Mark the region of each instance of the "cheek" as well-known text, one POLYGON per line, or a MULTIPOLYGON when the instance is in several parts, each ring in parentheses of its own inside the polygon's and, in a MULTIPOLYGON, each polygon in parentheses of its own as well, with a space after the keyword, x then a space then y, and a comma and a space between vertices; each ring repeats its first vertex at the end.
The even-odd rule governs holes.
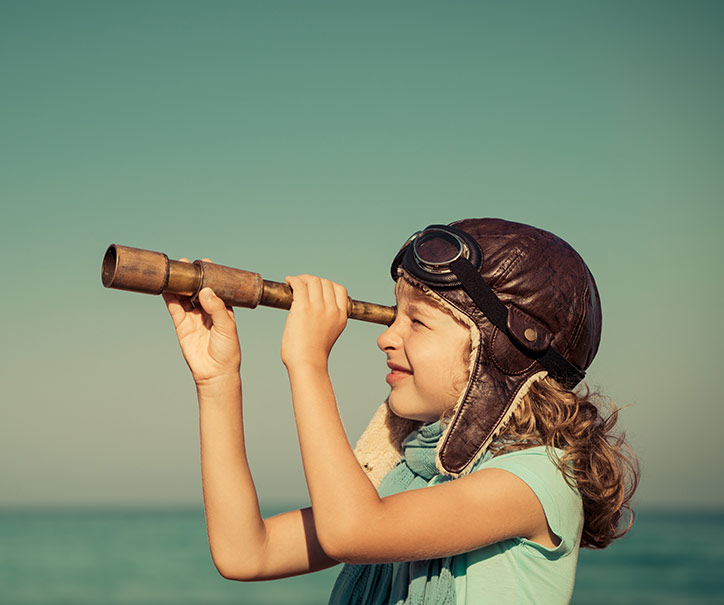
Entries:
POLYGON ((469 373, 470 351, 470 339, 449 342, 443 347, 438 342, 436 347, 431 347, 425 361, 426 372, 424 378, 425 383, 429 388, 437 390, 451 403, 458 399, 467 384, 469 373))
POLYGON ((410 356, 410 360, 414 373, 416 385, 426 391, 449 394, 459 380, 462 369, 458 355, 452 355, 441 349, 438 343, 415 352, 415 354, 410 356))
POLYGON ((421 375, 428 375, 439 367, 440 363, 440 357, 439 344, 432 339, 426 338, 422 335, 418 334, 413 334, 406 340, 406 354, 414 372, 420 370, 421 375))
POLYGON ((415 381, 420 386, 447 392, 453 390, 458 394, 465 385, 468 377, 470 354, 470 335, 466 333, 443 339, 425 338, 424 334, 411 334, 406 340, 405 352, 409 363, 415 374, 415 381))

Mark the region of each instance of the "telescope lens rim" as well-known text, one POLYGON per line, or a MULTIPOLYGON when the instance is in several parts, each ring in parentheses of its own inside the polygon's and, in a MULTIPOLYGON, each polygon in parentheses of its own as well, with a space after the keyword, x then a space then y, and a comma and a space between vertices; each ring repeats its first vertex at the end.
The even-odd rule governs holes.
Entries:
POLYGON ((118 257, 115 244, 111 244, 106 251, 102 263, 101 279, 104 287, 110 287, 115 279, 118 263, 118 257))

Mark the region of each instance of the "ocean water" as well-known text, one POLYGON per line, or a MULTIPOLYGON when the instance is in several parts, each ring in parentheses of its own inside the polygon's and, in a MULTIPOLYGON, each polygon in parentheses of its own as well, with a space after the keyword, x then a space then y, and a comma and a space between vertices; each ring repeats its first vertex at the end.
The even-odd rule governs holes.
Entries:
MULTIPOLYGON (((201 510, 57 510, 13 511, 0 511, 0 603, 11 605, 195 605, 199 604, 280 605, 325 604, 339 567, 300 577, 257 583, 241 583, 225 580, 216 572, 208 552, 203 514, 201 510)), ((631 533, 602 551, 581 550, 573 602, 577 605, 617 604, 656 605, 724 604, 724 513, 640 512, 631 533)))

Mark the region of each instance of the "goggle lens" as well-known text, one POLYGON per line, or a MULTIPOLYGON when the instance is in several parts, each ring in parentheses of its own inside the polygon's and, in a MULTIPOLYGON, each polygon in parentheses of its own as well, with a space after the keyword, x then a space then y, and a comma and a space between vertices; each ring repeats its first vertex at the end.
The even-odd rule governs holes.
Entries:
POLYGON ((391 275, 394 281, 398 279, 400 266, 413 277, 426 284, 448 287, 458 287, 460 282, 450 265, 455 261, 465 257, 478 271, 482 263, 482 254, 478 243, 471 235, 450 225, 430 225, 426 229, 416 232, 409 238, 398 252, 391 266, 391 275))
POLYGON ((428 230, 421 233, 413 242, 415 255, 419 261, 427 265, 434 266, 447 265, 461 255, 464 249, 464 243, 453 234, 435 230, 428 230))

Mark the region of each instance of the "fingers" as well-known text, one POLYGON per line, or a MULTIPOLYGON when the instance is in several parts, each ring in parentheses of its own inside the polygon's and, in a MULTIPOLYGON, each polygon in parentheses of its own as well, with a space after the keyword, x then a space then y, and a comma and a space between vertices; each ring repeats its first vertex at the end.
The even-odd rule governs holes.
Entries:
POLYGON ((309 301, 309 296, 308 289, 303 279, 304 276, 286 276, 285 281, 290 287, 292 291, 292 298, 293 302, 301 303, 309 301))
POLYGON ((198 299, 202 308, 211 319, 213 326, 223 333, 230 335, 236 333, 236 325, 234 319, 233 311, 228 307, 224 303, 209 287, 205 287, 200 291, 198 299))
POLYGON ((322 288, 320 278, 310 275, 304 274, 302 275, 285 277, 285 282, 291 287, 293 296, 293 302, 299 304, 308 303, 318 305, 323 302, 322 288))
POLYGON ((324 299, 326 304, 332 307, 335 307, 347 317, 348 312, 348 297, 347 288, 329 280, 323 279, 322 284, 324 299))
POLYGON ((195 308, 192 302, 186 297, 163 292, 162 295, 168 311, 172 319, 175 328, 179 327, 189 315, 196 316, 201 315, 201 310, 195 308))
POLYGON ((349 308, 349 297, 347 289, 339 284, 333 283, 334 289, 334 294, 338 308, 342 309, 347 315, 349 308))
POLYGON ((347 313, 348 303, 348 296, 346 288, 330 280, 311 275, 304 274, 297 276, 289 276, 285 277, 285 281, 292 288, 294 301, 306 301, 314 305, 321 305, 336 308, 347 313))
MULTIPOLYGON (((166 292, 162 292, 162 297, 173 320, 177 327, 189 312, 195 315, 202 315, 202 309, 187 296, 182 296, 166 292)), ((180 262, 189 263, 192 261, 185 257, 179 259, 180 262)), ((233 319, 233 312, 230 307, 226 308, 233 319)), ((209 258, 202 259, 208 262, 212 262, 209 258)))
POLYGON ((322 279, 320 280, 322 295, 325 305, 333 307, 337 307, 337 302, 334 289, 335 284, 327 279, 322 279))
POLYGON ((162 293, 162 297, 164 300, 168 311, 171 317, 175 327, 178 327, 183 321, 186 315, 186 311, 183 307, 177 296, 172 294, 162 293))

